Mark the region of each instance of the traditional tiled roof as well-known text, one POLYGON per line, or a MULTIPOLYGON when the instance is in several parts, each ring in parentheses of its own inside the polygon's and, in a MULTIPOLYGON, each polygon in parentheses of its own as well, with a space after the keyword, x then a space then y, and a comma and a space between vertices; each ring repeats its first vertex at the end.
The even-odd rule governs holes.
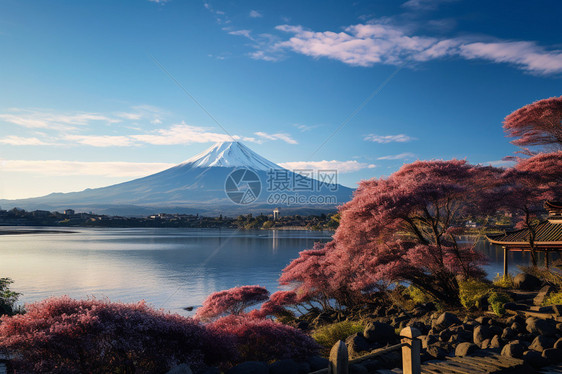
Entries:
MULTIPOLYGON (((540 223, 535 227, 536 236, 534 242, 536 246, 561 246, 562 250, 562 223, 553 223, 547 220, 540 223)), ((504 245, 518 245, 529 246, 529 228, 519 230, 499 235, 493 235, 495 236, 488 235, 487 238, 490 243, 504 245)))

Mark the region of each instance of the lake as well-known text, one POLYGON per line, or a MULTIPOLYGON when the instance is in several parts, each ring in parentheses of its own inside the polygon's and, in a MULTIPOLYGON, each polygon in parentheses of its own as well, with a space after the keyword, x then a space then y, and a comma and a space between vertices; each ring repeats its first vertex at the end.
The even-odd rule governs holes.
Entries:
MULTIPOLYGON (((328 232, 271 230, 267 231, 242 231, 227 229, 159 229, 141 228, 111 229, 69 228, 73 233, 11 235, 0 235, 0 276, 14 279, 12 289, 23 294, 20 300, 24 303, 43 299, 50 296, 68 295, 75 298, 84 298, 89 296, 106 297, 113 301, 134 302, 143 299, 156 308, 162 308, 185 315, 191 315, 183 307, 200 305, 210 293, 240 285, 262 285, 272 292, 278 290, 277 280, 282 269, 303 250, 312 248, 315 241, 328 242, 332 235, 328 232)), ((491 259, 486 268, 490 278, 503 271, 503 250, 482 241, 477 247, 491 259)), ((510 253, 510 272, 517 272, 516 264, 529 264, 529 254, 510 253)), ((63 230, 43 227, 35 229, 63 230)), ((16 228, 2 227, 7 230, 16 228)))

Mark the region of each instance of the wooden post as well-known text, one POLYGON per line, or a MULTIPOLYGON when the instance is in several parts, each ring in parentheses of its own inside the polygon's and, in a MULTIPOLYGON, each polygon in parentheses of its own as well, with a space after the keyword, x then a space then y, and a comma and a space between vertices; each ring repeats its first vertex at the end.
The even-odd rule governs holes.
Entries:
POLYGON ((401 330, 400 335, 402 338, 401 342, 403 343, 402 350, 403 374, 421 374, 421 341, 416 338, 422 334, 417 328, 407 327, 401 330))
POLYGON ((503 276, 504 280, 507 279, 508 273, 508 250, 506 246, 503 246, 503 255, 504 259, 503 270, 503 276))
POLYGON ((348 351, 346 346, 343 341, 339 340, 332 348, 330 352, 329 361, 329 365, 328 374, 348 374, 349 371, 348 366, 348 351))

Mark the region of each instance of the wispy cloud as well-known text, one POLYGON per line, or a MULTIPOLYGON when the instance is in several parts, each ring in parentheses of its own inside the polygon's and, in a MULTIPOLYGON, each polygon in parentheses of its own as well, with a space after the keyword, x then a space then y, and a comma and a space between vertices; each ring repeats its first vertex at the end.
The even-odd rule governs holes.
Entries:
POLYGON ((516 161, 508 160, 496 160, 492 161, 489 161, 481 163, 479 164, 483 165, 487 165, 496 167, 507 168, 512 167, 516 165, 516 161))
POLYGON ((297 128, 299 131, 303 132, 307 132, 312 130, 315 128, 319 127, 319 125, 311 125, 297 124, 293 124, 293 126, 297 128))
POLYGON ((440 4, 454 2, 459 0, 409 0, 402 4, 402 7, 407 8, 414 10, 433 10, 438 8, 440 4))
POLYGON ((293 144, 297 144, 299 143, 288 134, 282 133, 269 134, 264 132, 255 132, 254 134, 261 138, 269 140, 281 140, 287 142, 285 143, 293 144))
POLYGON ((149 0, 147 1, 152 2, 163 5, 169 1, 171 0, 149 0))
POLYGON ((377 166, 373 164, 364 163, 353 160, 351 161, 340 161, 334 160, 330 161, 325 160, 321 161, 300 161, 280 163, 279 165, 286 169, 293 170, 336 170, 342 174, 355 172, 364 169, 370 168, 374 168, 377 166))
POLYGON ((158 172, 173 166, 175 164, 163 163, 146 163, 124 162, 85 162, 54 160, 0 160, 0 171, 37 174, 55 176, 76 176, 80 175, 85 176, 124 177, 139 177, 158 172))
POLYGON ((253 40, 252 35, 251 37, 251 32, 250 30, 242 29, 244 30, 239 30, 229 31, 228 33, 231 35, 243 36, 249 39, 253 40))
MULTIPOLYGON (((252 58, 270 61, 277 61, 288 51, 318 58, 329 58, 354 66, 372 67, 376 64, 399 65, 407 64, 414 65, 426 61, 447 57, 454 57, 468 59, 481 59, 496 63, 507 63, 526 71, 537 74, 553 74, 562 72, 562 51, 541 46, 531 41, 507 41, 503 40, 483 41, 474 37, 452 38, 441 38, 413 34, 410 30, 390 24, 388 20, 380 20, 367 23, 351 25, 338 32, 330 31, 316 32, 299 25, 279 25, 275 29, 292 35, 288 40, 280 40, 259 38, 255 44, 256 51, 250 54, 252 58)), ((437 2, 417 0, 412 2, 410 6, 428 6, 437 2)))
POLYGON ((131 138, 139 142, 157 145, 172 145, 185 144, 202 143, 228 141, 232 138, 225 134, 208 131, 208 129, 201 127, 188 125, 183 122, 180 124, 174 125, 169 128, 161 129, 156 130, 149 134, 132 135, 131 138))
POLYGON ((97 113, 76 112, 74 113, 56 113, 48 111, 32 109, 21 109, 15 108, 6 113, 0 113, 0 121, 2 121, 27 128, 59 130, 73 130, 80 126, 84 126, 94 121, 99 121, 107 123, 117 123, 122 120, 97 113))
POLYGON ((100 136, 96 135, 66 135, 63 139, 83 145, 87 145, 95 147, 112 147, 116 146, 121 147, 131 146, 134 143, 130 137, 124 136, 114 136, 104 135, 100 136))
POLYGON ((50 143, 46 142, 43 141, 35 137, 23 137, 10 135, 5 137, 0 137, 0 143, 3 144, 20 146, 33 145, 31 146, 44 145, 50 145, 50 143))
POLYGON ((251 10, 249 14, 250 17, 253 18, 259 18, 263 17, 263 14, 256 10, 251 10))
POLYGON ((369 141, 378 143, 383 144, 394 142, 399 142, 399 143, 412 141, 417 139, 404 134, 392 135, 382 135, 370 134, 364 137, 364 141, 369 141))
POLYGON ((404 153, 402 153, 394 155, 390 155, 378 157, 377 160, 396 160, 411 159, 415 159, 416 157, 416 155, 412 153, 408 152, 404 153))

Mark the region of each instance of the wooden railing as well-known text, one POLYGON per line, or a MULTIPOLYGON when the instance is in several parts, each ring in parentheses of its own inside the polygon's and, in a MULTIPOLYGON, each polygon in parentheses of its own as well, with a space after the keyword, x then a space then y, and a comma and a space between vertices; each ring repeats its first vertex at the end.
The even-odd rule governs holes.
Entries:
POLYGON ((386 353, 400 349, 402 350, 402 356, 403 374, 421 374, 421 361, 420 357, 421 351, 421 342, 418 338, 421 334, 419 330, 411 327, 407 327, 400 331, 401 343, 359 357, 349 361, 348 351, 344 342, 340 340, 331 348, 329 362, 329 367, 309 374, 349 374, 349 364, 354 364, 386 354, 386 353))

